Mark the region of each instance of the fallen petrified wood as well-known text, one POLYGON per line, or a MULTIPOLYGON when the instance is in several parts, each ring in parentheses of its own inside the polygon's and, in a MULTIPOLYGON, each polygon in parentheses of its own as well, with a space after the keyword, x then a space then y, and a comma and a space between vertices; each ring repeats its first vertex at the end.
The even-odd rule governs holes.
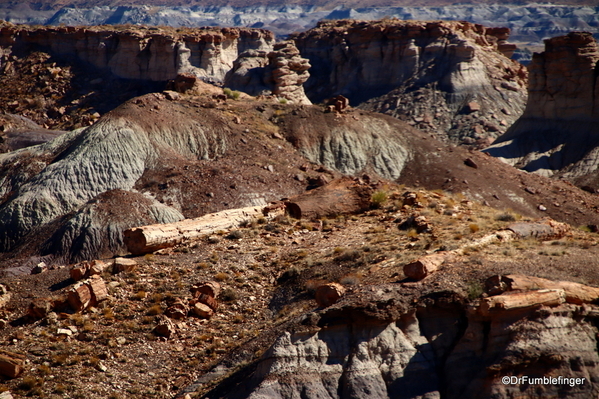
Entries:
POLYGON ((317 304, 321 307, 325 308, 330 306, 337 302, 345 293, 345 288, 341 285, 337 283, 330 283, 319 286, 316 290, 315 297, 317 304))
POLYGON ((265 216, 269 218, 275 217, 277 213, 282 214, 282 210, 276 210, 266 215, 263 214, 263 207, 247 207, 217 212, 193 219, 188 219, 178 222, 167 224, 158 224, 132 228, 124 231, 124 242, 130 252, 135 255, 140 255, 156 251, 160 249, 172 247, 178 244, 200 238, 205 235, 213 233, 220 230, 225 230, 237 227, 241 224, 251 219, 265 216))
POLYGON ((408 277, 417 280, 422 280, 438 269, 438 267, 452 255, 462 255, 469 249, 480 247, 497 241, 506 242, 523 238, 533 237, 541 240, 558 239, 563 237, 570 231, 570 227, 566 224, 558 222, 548 218, 544 218, 537 222, 520 222, 509 225, 507 229, 495 232, 473 241, 453 251, 441 252, 425 256, 407 264, 404 267, 404 274, 408 277))
POLYGON ((408 277, 417 280, 421 280, 437 270, 440 265, 447 259, 449 253, 443 252, 439 253, 436 253, 422 257, 404 266, 404 274, 408 277))
POLYGON ((565 291, 565 298, 566 302, 574 304, 593 303, 599 301, 599 288, 592 287, 577 283, 565 281, 553 281, 541 278, 515 274, 503 276, 499 275, 490 277, 485 283, 485 290, 490 295, 494 295, 501 294, 507 291, 524 291, 546 289, 560 289, 565 291))
POLYGON ((519 292, 512 292, 486 298, 482 298, 478 311, 484 316, 492 315, 494 312, 516 310, 531 309, 543 306, 556 306, 566 302, 566 295, 563 289, 548 289, 546 290, 538 290, 519 292))
POLYGON ((570 226, 566 224, 555 221, 549 218, 544 218, 536 222, 518 222, 510 224, 507 229, 515 233, 520 238, 535 238, 541 240, 549 240, 563 238, 570 230, 570 226))
POLYGON ((333 181, 324 186, 316 188, 307 192, 291 198, 285 202, 286 212, 292 217, 298 219, 315 219, 323 217, 330 217, 345 214, 358 213, 369 209, 373 192, 371 187, 349 178, 342 178, 333 181))
POLYGON ((0 350, 0 374, 9 378, 16 378, 23 370, 25 362, 26 356, 18 354, 4 350, 0 350))

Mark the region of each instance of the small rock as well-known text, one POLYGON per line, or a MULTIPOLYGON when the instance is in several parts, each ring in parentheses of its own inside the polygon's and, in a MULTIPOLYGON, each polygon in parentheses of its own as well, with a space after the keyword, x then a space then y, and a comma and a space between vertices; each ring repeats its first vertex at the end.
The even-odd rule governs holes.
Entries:
POLYGON ((194 285, 190 289, 191 293, 192 291, 193 296, 197 298, 201 294, 205 294, 213 298, 217 298, 221 290, 221 286, 217 281, 213 281, 206 282, 194 285))
POLYGON ((70 329, 64 328, 59 328, 57 331, 57 335, 64 335, 68 337, 70 337, 74 334, 73 333, 70 329))
POLYGON ((104 365, 101 361, 97 363, 96 368, 98 371, 102 372, 106 372, 108 369, 106 365, 104 365))
POLYGON ((39 274, 44 272, 48 270, 48 268, 45 262, 40 262, 32 269, 31 274, 39 274))
POLYGON ((474 168, 478 168, 478 166, 471 158, 467 158, 464 162, 465 165, 474 168))
POLYGON ((116 340, 117 344, 122 345, 123 345, 127 342, 126 338, 122 337, 118 337, 116 340))
POLYGON ((9 390, 4 392, 0 393, 0 399, 12 399, 14 398, 9 390))
POLYGON ((272 173, 274 173, 274 166, 272 165, 268 165, 267 168, 268 171, 272 173))
POLYGON ((545 211, 548 209, 543 205, 539 205, 538 208, 540 211, 545 211))
POLYGON ((470 113, 478 111, 480 111, 481 107, 480 104, 474 101, 470 102, 466 105, 466 111, 470 113))
POLYGON ((529 193, 534 195, 536 194, 536 190, 532 189, 534 188, 529 187, 525 187, 525 189, 524 190, 529 193))
POLYGON ((175 326, 171 320, 165 316, 159 316, 157 325, 153 330, 155 334, 166 338, 170 338, 174 334, 175 330, 175 326))

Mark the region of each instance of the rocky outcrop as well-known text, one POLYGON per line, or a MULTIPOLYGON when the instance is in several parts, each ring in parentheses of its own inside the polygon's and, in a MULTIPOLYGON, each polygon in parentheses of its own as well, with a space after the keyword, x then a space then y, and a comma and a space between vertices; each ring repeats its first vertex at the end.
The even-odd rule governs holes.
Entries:
POLYGON ((242 53, 234 63, 233 67, 227 74, 224 80, 224 85, 235 90, 240 90, 251 95, 272 94, 280 98, 285 99, 297 104, 311 104, 310 100, 305 96, 303 85, 309 77, 308 70, 310 66, 309 61, 302 57, 292 41, 286 41, 275 44, 272 52, 252 50, 242 53))
POLYGON ((580 184, 597 186, 596 171, 599 167, 599 159, 597 154, 599 143, 599 82, 598 77, 599 45, 590 33, 571 33, 565 36, 545 40, 545 51, 534 56, 530 68, 529 100, 524 113, 520 119, 486 151, 508 163, 528 171, 554 177, 565 178, 580 184))
POLYGON ((54 27, 36 28, 2 22, 0 26, 0 51, 5 57, 13 52, 30 51, 36 49, 44 50, 61 57, 71 57, 122 78, 156 81, 164 81, 175 78, 179 73, 190 73, 200 77, 221 81, 232 66, 239 54, 251 49, 270 51, 274 42, 274 35, 267 30, 243 28, 221 28, 183 29, 136 27, 109 28, 105 27, 54 27))
POLYGON ((469 310, 458 296, 449 292, 424 294, 417 308, 410 306, 405 295, 400 294, 403 288, 388 286, 372 286, 351 297, 347 297, 328 309, 305 314, 297 324, 280 335, 249 376, 239 380, 227 380, 204 397, 249 398, 265 397, 292 398, 300 391, 305 398, 476 398, 484 397, 509 398, 516 396, 523 398, 537 398, 539 385, 543 385, 543 396, 566 397, 563 391, 566 387, 568 398, 588 398, 599 392, 594 380, 599 374, 599 357, 596 352, 597 334, 595 306, 581 309, 571 305, 542 306, 516 311, 504 311, 485 316, 473 310, 469 310), (522 375, 530 378, 562 376, 562 382, 553 384, 517 382, 522 375))
POLYGON ((292 36, 301 52, 312 63, 311 75, 304 87, 311 101, 320 101, 338 94, 348 97, 353 105, 370 100, 364 107, 370 110, 388 113, 401 119, 405 119, 441 137, 449 135, 454 141, 460 142, 471 133, 475 124, 479 126, 476 139, 496 136, 521 113, 525 100, 526 70, 506 56, 514 49, 506 43, 509 33, 509 29, 489 28, 465 22, 437 22, 399 21, 393 19, 373 22, 348 20, 322 22, 312 30, 292 36), (475 112, 466 105, 475 101, 479 106, 475 112), (424 88, 430 89, 430 93, 417 92, 424 88))

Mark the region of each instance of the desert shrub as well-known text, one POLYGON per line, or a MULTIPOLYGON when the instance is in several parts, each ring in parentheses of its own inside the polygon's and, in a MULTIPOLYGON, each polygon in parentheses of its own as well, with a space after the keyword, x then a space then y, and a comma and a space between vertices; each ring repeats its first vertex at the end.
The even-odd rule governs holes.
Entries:
POLYGON ((232 302, 237 300, 238 298, 238 292, 231 288, 225 288, 221 293, 219 296, 219 299, 225 302, 232 302))
POLYGON ((384 203, 386 203, 388 199, 388 194, 384 191, 376 191, 376 192, 372 194, 371 201, 371 207, 376 209, 381 207, 384 203))
POLYGON ((238 100, 240 97, 240 92, 238 91, 234 91, 229 88, 224 88, 223 90, 223 94, 224 94, 230 99, 238 100))
POLYGON ((217 273, 214 277, 215 279, 216 280, 220 282, 228 280, 230 278, 229 274, 223 272, 219 272, 221 273, 217 273))
POLYGON ((467 288, 467 292, 468 298, 469 300, 473 300, 481 296, 484 292, 483 287, 481 283, 477 281, 472 281, 468 283, 467 288))
POLYGON ((233 230, 225 237, 228 239, 235 240, 243 238, 243 232, 240 230, 233 230))
POLYGON ((506 222, 512 222, 516 221, 516 217, 513 214, 509 213, 506 212, 496 216, 496 220, 506 222))

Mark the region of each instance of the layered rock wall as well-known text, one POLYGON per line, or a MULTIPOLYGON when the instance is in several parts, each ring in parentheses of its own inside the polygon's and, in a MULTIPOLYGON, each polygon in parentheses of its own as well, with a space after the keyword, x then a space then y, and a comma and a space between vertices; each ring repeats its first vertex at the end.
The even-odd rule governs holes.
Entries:
POLYGON ((597 333, 595 310, 589 307, 582 309, 569 305, 512 311, 501 311, 491 316, 483 317, 451 294, 430 294, 417 308, 411 308, 397 292, 403 288, 384 286, 369 286, 368 290, 376 294, 360 293, 361 301, 352 305, 338 305, 303 316, 299 326, 282 334, 263 357, 252 374, 237 386, 221 386, 204 397, 251 398, 295 398, 298 392, 306 399, 319 398, 343 399, 348 398, 429 398, 537 398, 542 384, 541 397, 589 398, 599 392, 594 382, 599 372, 599 358, 596 351, 597 333), (523 376, 530 378, 559 377, 568 381, 558 384, 505 383, 503 378, 523 376))
POLYGON ((530 67, 529 100, 522 118, 535 118, 583 121, 581 120, 599 118, 599 82, 598 77, 599 45, 590 33, 576 32, 567 35, 553 38, 545 41, 545 51, 534 55, 530 67))
POLYGON ((478 90, 493 90, 494 79, 510 81, 519 89, 525 85, 525 75, 518 65, 513 63, 499 51, 513 51, 505 42, 510 29, 489 28, 465 22, 434 22, 387 20, 371 22, 348 20, 322 22, 312 30, 292 36, 303 56, 308 58, 313 66, 306 88, 309 97, 319 100, 338 94, 344 95, 355 102, 386 93, 395 88, 407 83, 422 86, 436 81, 441 89, 456 96, 478 90))
POLYGON ((382 112, 403 120, 443 140, 461 144, 471 144, 477 141, 499 136, 522 112, 526 98, 527 71, 524 67, 508 58, 516 47, 508 44, 509 28, 489 28, 467 22, 417 21, 386 20, 370 22, 347 20, 322 22, 312 30, 292 36, 302 55, 311 61, 310 77, 304 86, 308 97, 313 101, 321 101, 339 94, 349 97, 351 104, 371 111, 382 112))
POLYGON ((31 51, 41 49, 61 57, 72 57, 102 70, 106 70, 121 78, 161 81, 173 79, 180 73, 189 73, 221 82, 240 53, 251 49, 271 51, 274 41, 274 36, 271 32, 259 29, 229 28, 178 29, 164 28, 124 27, 120 28, 96 27, 58 27, 36 28, 3 23, 0 26, 0 48, 5 56, 13 52, 31 51))
POLYGON ((574 32, 567 35, 545 40, 545 51, 534 55, 530 68, 529 99, 524 113, 505 134, 498 138, 486 151, 506 162, 531 172, 535 172, 548 176, 562 177, 583 185, 598 186, 596 172, 599 167, 599 158, 596 153, 599 142, 599 46, 590 33, 574 32))

